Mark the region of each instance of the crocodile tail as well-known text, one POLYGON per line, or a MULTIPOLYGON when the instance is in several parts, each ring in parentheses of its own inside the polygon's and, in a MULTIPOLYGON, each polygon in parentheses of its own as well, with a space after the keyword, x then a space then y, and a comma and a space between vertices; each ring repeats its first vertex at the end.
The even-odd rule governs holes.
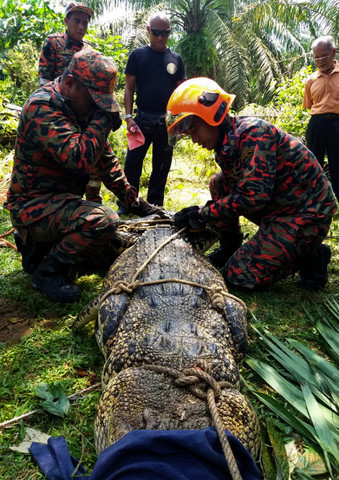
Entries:
POLYGON ((72 331, 78 331, 86 325, 92 322, 97 320, 98 314, 99 309, 101 305, 101 297, 98 297, 95 299, 84 308, 83 308, 74 321, 72 325, 72 331))

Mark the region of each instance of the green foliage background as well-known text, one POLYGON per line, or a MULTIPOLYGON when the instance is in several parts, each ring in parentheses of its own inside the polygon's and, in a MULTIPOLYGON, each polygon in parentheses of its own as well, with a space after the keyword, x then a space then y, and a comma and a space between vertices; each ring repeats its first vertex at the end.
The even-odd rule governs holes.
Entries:
MULTIPOLYGON (((19 255, 12 250, 0 248, 0 299, 8 300, 35 320, 30 334, 16 344, 0 343, 0 382, 1 422, 41 407, 34 391, 43 381, 69 395, 100 381, 103 362, 90 328, 79 337, 71 334, 71 325, 79 310, 99 293, 103 277, 96 275, 78 277, 77 282, 83 293, 80 304, 66 306, 53 304, 31 289, 28 276, 22 271, 19 255)), ((40 0, 3 0, 0 11, 0 136, 11 138, 15 132, 17 121, 6 107, 7 102, 21 106, 37 86, 37 63, 42 43, 48 33, 64 30, 63 15, 54 11, 49 2, 40 0)), ((69 415, 57 417, 45 412, 2 431, 0 438, 0 478, 7 480, 30 480, 43 478, 29 456, 12 451, 8 448, 24 439, 26 427, 31 425, 54 436, 65 435, 71 452, 77 458, 83 457, 86 468, 91 471, 96 459, 93 443, 93 424, 100 392, 94 391, 72 405, 69 415)), ((261 333, 267 330, 281 339, 287 337, 306 343, 323 356, 326 349, 311 319, 320 320, 326 315, 326 309, 322 309, 323 294, 297 290, 292 277, 259 294, 238 294, 247 304, 253 317, 260 320, 261 333)), ((269 67, 276 68, 274 57, 266 56, 261 69, 251 77, 252 99, 261 99, 260 104, 246 104, 242 112, 268 119, 290 133, 303 139, 309 115, 301 108, 305 78, 312 72, 312 66, 285 72, 270 85, 271 92, 269 102, 262 86, 268 61, 273 60, 269 67)), ((188 139, 184 139, 175 147, 173 163, 165 191, 165 208, 174 211, 192 204, 202 204, 209 198, 208 180, 217 167, 210 153, 196 146, 188 139)), ((255 405, 265 428, 266 450, 262 455, 263 462, 272 463, 272 475, 265 476, 268 480, 279 478, 272 450, 279 456, 273 445, 280 443, 280 450, 289 439, 295 439, 301 446, 316 447, 272 413, 254 396, 253 388, 263 396, 272 394, 272 390, 252 371, 244 366, 242 372, 245 383, 243 390, 255 405)), ((113 59, 119 69, 116 93, 119 103, 123 105, 124 69, 130 45, 119 31, 92 25, 86 39, 96 48, 113 59)), ((177 44, 190 60, 188 72, 214 76, 217 53, 207 41, 207 29, 171 40, 175 50, 177 44)), ((333 249, 329 283, 326 289, 328 295, 337 296, 339 288, 339 215, 337 213, 327 241, 333 249)), ((9 182, 13 154, 11 143, 0 145, 0 201, 9 182)), ((250 329, 249 353, 253 357, 265 360, 274 365, 274 357, 263 351, 260 335, 255 329, 250 329)), ((237 43, 232 55, 226 59, 230 65, 239 60, 238 87, 253 74, 240 62, 246 51, 242 43, 237 43)), ((114 150, 123 165, 127 145, 125 124, 117 132, 109 135, 114 150)), ((249 18, 260 21, 269 10, 269 1, 256 6, 249 6, 241 24, 250 30, 249 18)), ((145 194, 151 167, 151 150, 147 156, 141 181, 141 194, 145 194)), ((11 228, 8 212, 0 208, 0 235, 11 228)), ((236 39, 241 32, 230 15, 229 31, 223 33, 234 33, 229 38, 236 39)), ((115 208, 117 199, 109 192, 104 190, 104 202, 115 208)), ((264 46, 257 41, 250 44, 253 54, 259 54, 264 46)), ((243 219, 243 230, 250 235, 254 232, 253 225, 243 219)), ((304 470, 293 478, 308 478, 304 470)), ((293 405, 287 409, 297 418, 293 405)), ((284 61, 287 65, 289 56, 286 50, 284 61)), ((244 43, 249 37, 249 30, 244 37, 244 43)))

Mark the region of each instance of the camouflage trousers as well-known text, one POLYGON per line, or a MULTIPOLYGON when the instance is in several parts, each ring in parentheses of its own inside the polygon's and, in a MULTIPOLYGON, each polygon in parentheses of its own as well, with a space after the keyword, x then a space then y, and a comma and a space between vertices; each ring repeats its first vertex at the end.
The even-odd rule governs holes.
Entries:
MULTIPOLYGON (((333 213, 332 208, 326 213, 325 208, 318 213, 302 214, 297 212, 293 215, 277 217, 277 215, 256 217, 249 215, 245 217, 259 226, 255 235, 241 246, 229 259, 223 269, 223 275, 228 286, 244 290, 252 290, 264 288, 298 271, 299 259, 313 251, 320 245, 327 234, 330 226, 333 213)), ((230 193, 221 172, 216 174, 211 178, 210 185, 212 200, 223 198, 230 193)), ((224 223, 219 221, 217 225, 221 231, 234 231, 237 227, 237 222, 224 223)))
MULTIPOLYGON (((104 205, 80 199, 67 201, 63 207, 47 215, 42 219, 26 226, 33 240, 40 242, 46 242, 51 244, 51 249, 49 253, 58 259, 63 264, 75 265, 80 263, 93 261, 100 265, 102 262, 110 264, 111 262, 110 255, 113 259, 113 254, 110 250, 110 241, 114 238, 119 222, 119 217, 115 211, 104 205)), ((22 228, 17 228, 22 237, 22 228)))

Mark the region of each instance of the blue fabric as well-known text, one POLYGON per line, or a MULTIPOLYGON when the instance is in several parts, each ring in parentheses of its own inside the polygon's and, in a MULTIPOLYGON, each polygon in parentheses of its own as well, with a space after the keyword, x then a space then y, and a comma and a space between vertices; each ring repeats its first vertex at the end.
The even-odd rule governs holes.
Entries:
MULTIPOLYGON (((50 437, 47 445, 33 442, 29 450, 30 452, 36 460, 42 472, 46 477, 47 479, 60 480, 70 480, 70 476, 74 471, 79 462, 76 459, 70 455, 65 438, 61 437, 56 438, 50 437)), ((78 474, 86 474, 86 470, 80 465, 77 471, 78 474)), ((77 476, 77 480, 88 480, 89 477, 77 476)))
MULTIPOLYGON (((197 480, 201 479, 216 480, 231 479, 223 453, 214 426, 203 430, 163 431, 139 430, 132 431, 100 454, 90 477, 81 475, 86 472, 81 466, 77 473, 76 480, 174 480, 197 480)), ((33 443, 30 450, 42 471, 48 480, 69 480, 77 462, 69 454, 66 442, 62 436, 56 439, 50 438, 47 445, 33 443)), ((256 480, 260 479, 260 474, 251 455, 233 435, 227 432, 228 437, 243 480, 256 480)))

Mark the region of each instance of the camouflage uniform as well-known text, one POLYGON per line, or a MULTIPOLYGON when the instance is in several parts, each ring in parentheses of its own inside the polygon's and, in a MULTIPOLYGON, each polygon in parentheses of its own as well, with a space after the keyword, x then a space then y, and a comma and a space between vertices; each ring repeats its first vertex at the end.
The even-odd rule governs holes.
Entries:
MULTIPOLYGON (((43 80, 47 80, 51 81, 62 75, 64 71, 69 65, 75 53, 76 53, 82 49, 88 49, 92 48, 87 42, 78 42, 72 39, 66 31, 64 34, 52 34, 48 36, 44 43, 40 54, 38 75, 39 81, 43 80)), ((90 176, 90 179, 86 187, 86 199, 102 203, 102 198, 100 194, 101 183, 98 177, 92 172, 90 176)))
MULTIPOLYGON (((85 127, 81 128, 71 108, 71 102, 61 95, 59 85, 60 78, 36 91, 27 101, 23 108, 18 128, 12 176, 5 206, 10 212, 13 225, 24 235, 26 227, 33 239, 38 241, 57 242, 50 252, 63 263, 76 263, 83 259, 83 254, 95 246, 97 252, 113 235, 120 219, 112 209, 82 199, 89 176, 90 171, 94 168, 100 179, 126 206, 130 206, 136 199, 136 193, 129 184, 107 139, 112 126, 110 114, 97 109, 85 127)), ((86 69, 87 65, 78 61, 78 71, 82 72, 82 79, 85 85, 86 69)), ((99 95, 96 101, 99 107, 104 108, 105 95, 99 95)), ((95 73, 96 81, 100 83, 100 75, 95 73)), ((112 109, 119 110, 117 102, 112 109)), ((112 83, 111 94, 111 98, 114 87, 112 83)))
POLYGON ((48 36, 44 43, 40 54, 38 74, 40 80, 40 78, 52 81, 53 80, 60 76, 69 65, 75 53, 84 48, 92 48, 87 42, 77 42, 70 37, 67 32, 60 34, 52 34, 48 36))
POLYGON ((260 226, 257 233, 230 257, 223 271, 226 281, 232 286, 249 289, 267 286, 297 271, 297 259, 304 254, 314 250, 327 235, 333 214, 336 210, 334 194, 322 169, 313 154, 298 140, 271 124, 259 119, 247 117, 235 117, 231 120, 233 130, 225 135, 221 148, 217 150, 216 159, 222 170, 211 178, 210 189, 213 201, 208 202, 202 210, 203 219, 208 223, 213 223, 222 230, 236 230, 240 215, 260 226))

